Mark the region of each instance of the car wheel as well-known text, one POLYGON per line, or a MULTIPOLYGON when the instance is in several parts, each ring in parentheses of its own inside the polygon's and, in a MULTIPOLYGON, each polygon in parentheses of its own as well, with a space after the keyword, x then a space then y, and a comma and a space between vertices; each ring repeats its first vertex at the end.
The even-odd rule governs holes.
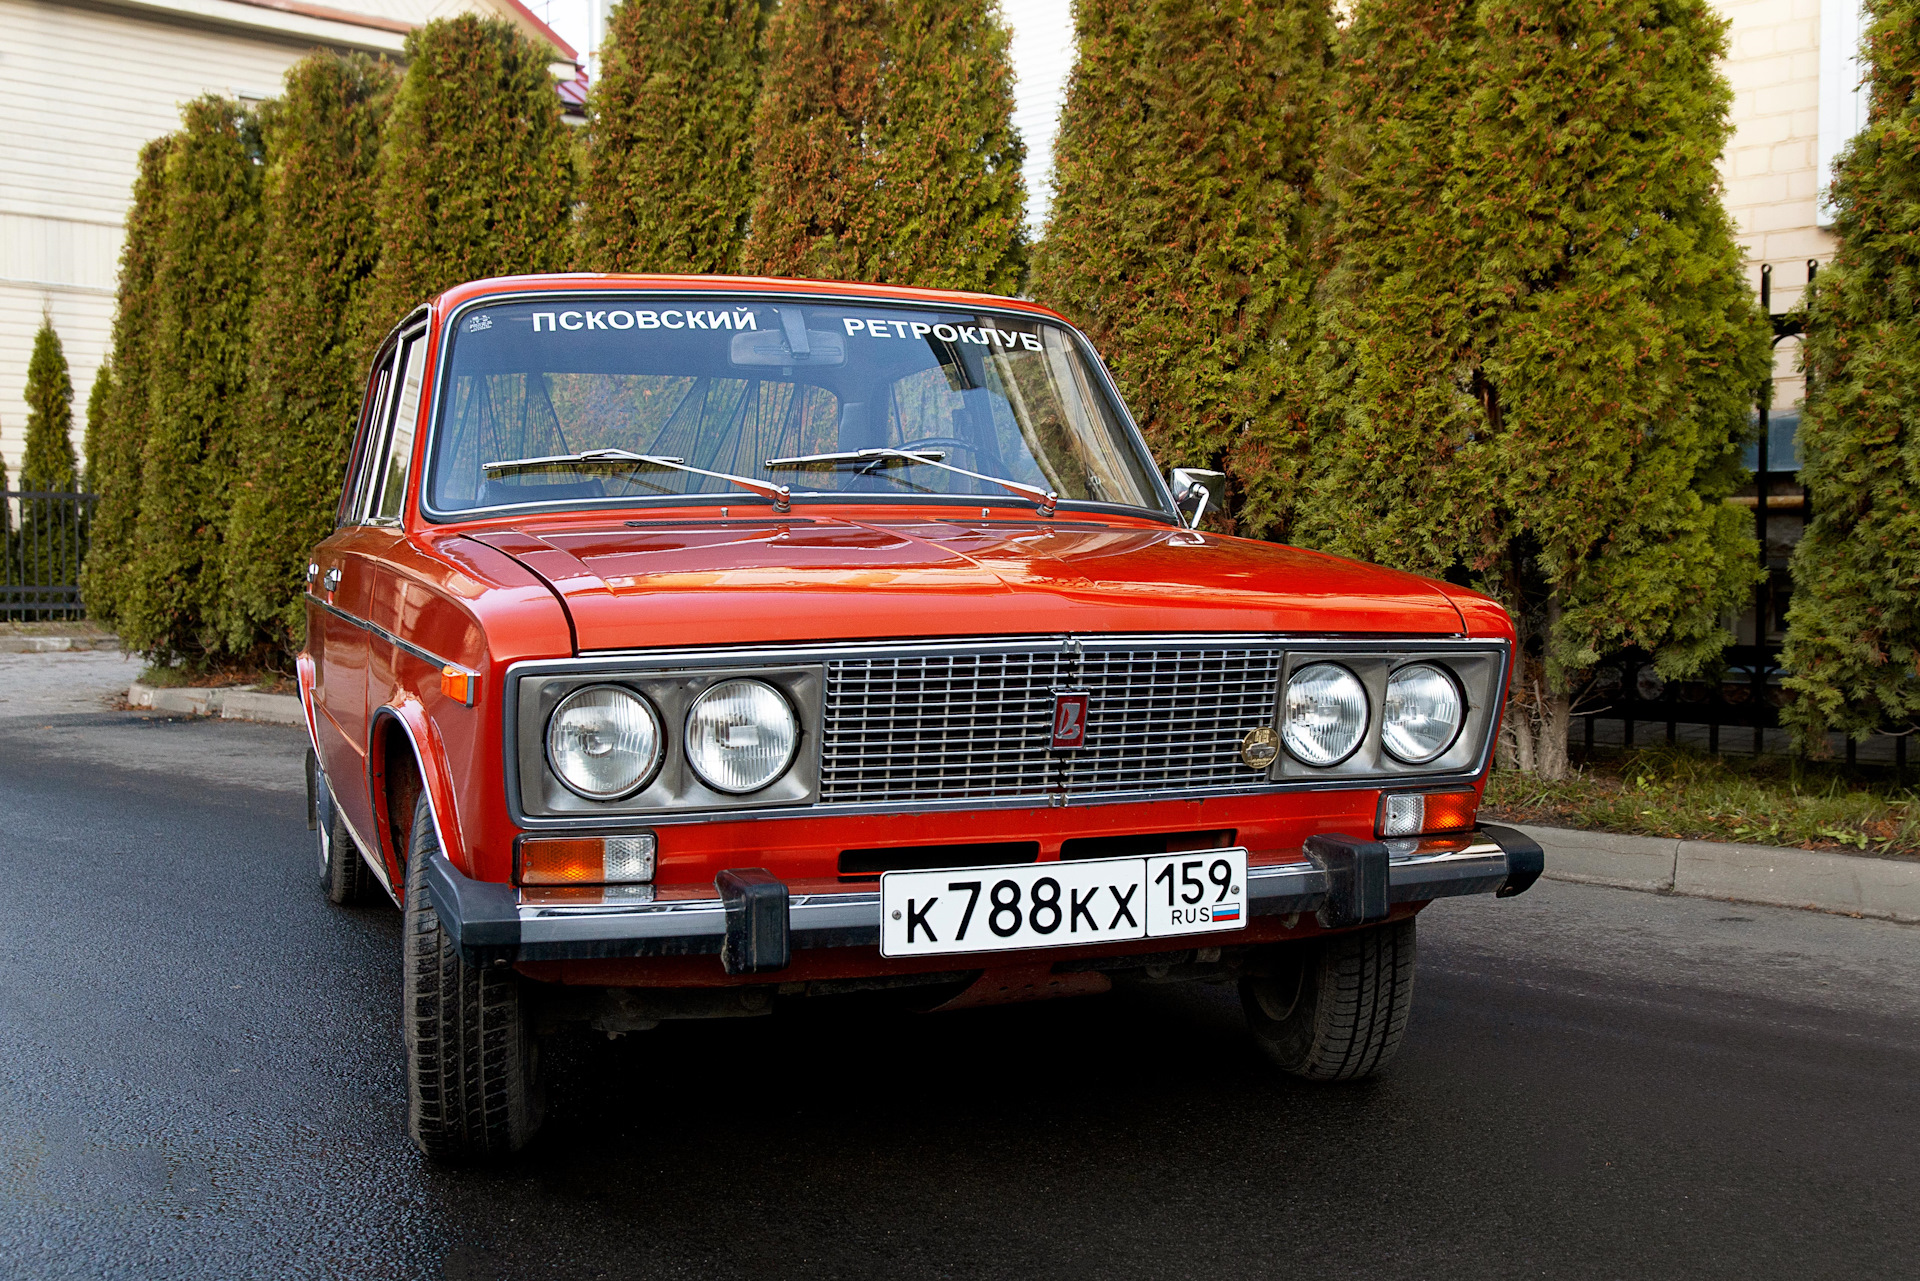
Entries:
POLYGON ((403 1019, 407 1058, 410 1134, 423 1153, 439 1160, 501 1155, 522 1149, 538 1129, 543 1111, 537 1075, 537 1047, 520 977, 510 968, 468 964, 441 925, 426 885, 425 870, 430 857, 441 853, 431 810, 424 792, 415 807, 407 862, 404 906, 403 1019))
POLYGON ((317 830, 322 883, 330 900, 336 904, 350 906, 373 902, 385 893, 373 871, 359 850, 336 804, 330 806, 330 821, 319 824, 317 830))
POLYGON ((1392 1059, 1405 1032, 1412 1005, 1416 947, 1415 921, 1411 918, 1329 936, 1314 943, 1285 945, 1275 950, 1279 962, 1269 976, 1242 978, 1240 991, 1249 1026, 1262 1051, 1281 1069, 1303 1078, 1325 1081, 1354 1079, 1378 1071, 1392 1059))

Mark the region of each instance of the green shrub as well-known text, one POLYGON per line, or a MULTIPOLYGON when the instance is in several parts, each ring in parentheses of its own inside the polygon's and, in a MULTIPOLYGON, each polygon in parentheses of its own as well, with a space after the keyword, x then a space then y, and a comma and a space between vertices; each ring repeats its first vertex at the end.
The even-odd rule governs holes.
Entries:
POLYGON ((1748 433, 1750 396, 1767 372, 1767 330, 1753 303, 1717 184, 1731 95, 1719 69, 1727 25, 1700 1, 1490 0, 1472 11, 1455 4, 1377 0, 1357 8, 1341 54, 1346 72, 1326 174, 1332 268, 1322 292, 1320 380, 1329 410, 1320 425, 1299 521, 1304 539, 1334 551, 1476 583, 1506 603, 1523 636, 1503 742, 1511 762, 1554 777, 1564 773, 1573 688, 1605 652, 1633 645, 1652 652, 1663 677, 1686 676, 1717 656, 1730 639, 1720 616, 1744 601, 1757 573, 1749 519, 1722 500, 1743 479, 1736 452, 1748 433))
POLYGON ((1812 516, 1793 559, 1794 585, 1784 657, 1794 698, 1783 712, 1802 742, 1824 752, 1826 732, 1837 729, 1857 737, 1884 727, 1910 727, 1920 716, 1920 435, 1914 421, 1920 410, 1920 128, 1920 5, 1908 0, 1877 0, 1865 44, 1871 84, 1869 121, 1835 166, 1838 252, 1809 295, 1803 355, 1809 390, 1800 439, 1812 516))
POLYGON ((221 561, 240 433, 251 403, 246 398, 249 324, 260 238, 260 146, 253 118, 235 102, 208 95, 186 104, 179 139, 165 161, 166 210, 149 313, 148 388, 151 419, 141 461, 141 491, 131 586, 120 628, 126 642, 158 661, 203 664, 224 655, 219 625, 224 581, 221 561))
POLYGON ((751 119, 759 90, 761 40, 770 0, 625 0, 613 11, 587 126, 578 263, 587 271, 733 273, 739 271, 753 200, 751 119))
POLYGON ((100 418, 89 417, 86 451, 89 489, 99 497, 92 516, 87 556, 81 574, 82 595, 92 619, 114 627, 123 619, 130 594, 141 489, 141 460, 150 429, 156 271, 166 224, 166 166, 178 138, 170 136, 148 142, 141 150, 120 261, 110 355, 111 382, 100 418))
POLYGON ((303 575, 312 547, 332 531, 335 506, 365 384, 360 342, 364 294, 380 250, 374 232, 372 179, 397 73, 383 61, 313 53, 288 71, 284 95, 263 121, 268 162, 263 178, 260 283, 251 314, 250 407, 240 437, 240 465, 226 537, 226 588, 221 619, 227 651, 270 662, 299 647, 304 630, 303 575))
POLYGON ((1310 196, 1324 118, 1333 24, 1325 0, 1220 7, 1187 0, 1085 0, 1076 7, 1078 54, 1055 146, 1055 197, 1046 235, 1034 251, 1033 295, 1079 323, 1100 344, 1152 444, 1169 463, 1223 468, 1231 478, 1230 521, 1241 533, 1280 535, 1304 453, 1310 393, 1304 356, 1311 344, 1310 196))
POLYGON ((760 273, 1014 293, 1025 276, 1023 145, 1010 124, 1013 103, 1007 32, 990 0, 787 0, 772 17, 762 92, 754 119, 755 206, 746 269, 760 273))
POLYGON ((416 306, 455 284, 492 275, 563 270, 569 257, 572 198, 572 155, 549 67, 552 51, 527 39, 510 23, 465 15, 427 23, 406 36, 407 69, 395 97, 378 163, 376 223, 381 255, 369 294, 366 338, 369 348, 416 306))

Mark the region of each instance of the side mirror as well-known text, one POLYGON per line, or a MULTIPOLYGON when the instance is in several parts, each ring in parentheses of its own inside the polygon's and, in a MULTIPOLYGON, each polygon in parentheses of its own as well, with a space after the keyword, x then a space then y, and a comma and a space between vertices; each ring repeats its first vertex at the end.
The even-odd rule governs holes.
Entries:
POLYGON ((1197 528, 1213 498, 1214 494, 1224 487, 1226 475, 1220 471, 1192 468, 1174 468, 1169 471, 1168 481, 1175 500, 1177 509, 1186 522, 1188 528, 1197 528))

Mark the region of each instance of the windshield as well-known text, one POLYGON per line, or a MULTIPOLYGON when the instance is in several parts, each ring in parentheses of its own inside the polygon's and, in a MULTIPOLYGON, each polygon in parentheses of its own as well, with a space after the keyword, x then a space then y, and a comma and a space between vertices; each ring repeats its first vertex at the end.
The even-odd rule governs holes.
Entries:
POLYGON ((1063 502, 1122 505, 1167 514, 1151 465, 1074 335, 1061 325, 1000 314, 899 307, 729 300, 723 296, 627 298, 590 295, 479 308, 460 315, 428 473, 428 508, 442 516, 518 505, 619 505, 703 495, 755 500, 751 493, 783 485, 797 502, 812 498, 983 500, 983 504, 1063 502))

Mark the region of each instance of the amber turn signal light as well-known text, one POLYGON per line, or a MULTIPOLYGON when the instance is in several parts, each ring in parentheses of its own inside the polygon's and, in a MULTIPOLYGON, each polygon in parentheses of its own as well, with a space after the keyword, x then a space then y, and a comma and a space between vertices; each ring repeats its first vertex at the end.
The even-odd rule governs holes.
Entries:
POLYGON ((653 881, 656 858, 656 838, 651 832, 634 835, 590 838, 530 837, 519 842, 520 884, 527 885, 569 886, 647 883, 653 881))
POLYGON ((443 667, 441 675, 442 693, 448 698, 467 706, 473 705, 477 678, 472 674, 450 665, 443 667))
POLYGON ((1380 800, 1376 829, 1379 837, 1415 836, 1465 830, 1473 827, 1477 818, 1478 794, 1470 789, 1454 791, 1393 793, 1383 794, 1380 800))

